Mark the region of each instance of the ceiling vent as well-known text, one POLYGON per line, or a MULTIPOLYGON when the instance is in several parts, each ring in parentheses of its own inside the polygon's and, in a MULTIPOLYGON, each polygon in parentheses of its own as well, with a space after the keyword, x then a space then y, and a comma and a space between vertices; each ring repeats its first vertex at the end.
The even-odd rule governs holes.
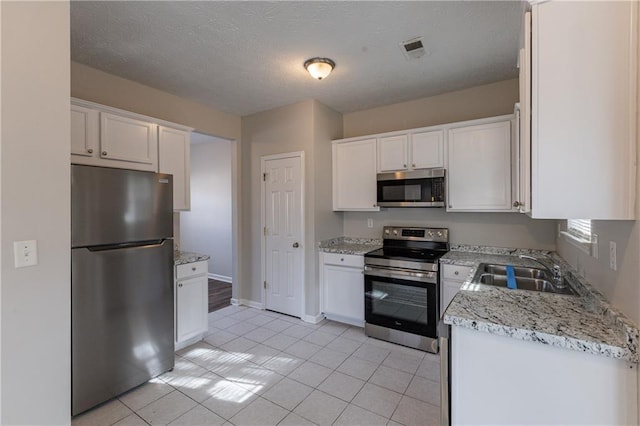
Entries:
POLYGON ((407 60, 414 60, 419 58, 425 55, 426 51, 422 41, 422 37, 418 37, 413 39, 405 41, 399 44, 404 55, 407 60))

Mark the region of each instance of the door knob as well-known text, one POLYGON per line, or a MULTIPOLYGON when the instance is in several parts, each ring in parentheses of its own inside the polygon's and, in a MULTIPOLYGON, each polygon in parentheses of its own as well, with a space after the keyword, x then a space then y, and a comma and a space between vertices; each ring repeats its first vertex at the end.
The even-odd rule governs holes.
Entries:
POLYGON ((102 151, 101 155, 106 156, 107 156, 107 152, 106 151, 102 151))
POLYGON ((93 149, 87 149, 87 153, 92 154, 93 153, 93 149))
POLYGON ((297 248, 299 247, 299 243, 297 242, 296 241, 293 245, 293 248, 297 248))

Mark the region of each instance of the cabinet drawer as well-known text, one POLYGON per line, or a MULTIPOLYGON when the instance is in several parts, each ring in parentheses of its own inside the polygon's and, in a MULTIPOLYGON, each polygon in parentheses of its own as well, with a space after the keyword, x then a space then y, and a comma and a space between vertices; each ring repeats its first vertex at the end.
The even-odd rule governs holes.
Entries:
POLYGON ((445 264, 440 266, 442 266, 443 278, 447 280, 453 280, 462 281, 466 280, 471 272, 472 268, 463 266, 445 264))
POLYGON ((346 266, 362 268, 364 267, 364 256, 360 255, 354 255, 334 253, 324 253, 324 264, 330 264, 346 266))
POLYGON ((200 261, 196 262, 178 265, 176 268, 176 278, 180 279, 191 276, 195 276, 209 273, 208 272, 208 261, 200 261))

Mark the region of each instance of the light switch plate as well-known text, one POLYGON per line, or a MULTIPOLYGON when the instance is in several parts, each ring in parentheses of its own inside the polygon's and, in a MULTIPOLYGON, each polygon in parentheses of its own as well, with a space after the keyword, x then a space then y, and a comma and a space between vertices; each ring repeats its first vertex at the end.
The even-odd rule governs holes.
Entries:
POLYGON ((37 240, 27 240, 25 241, 14 241, 14 264, 15 268, 20 268, 29 266, 33 266, 37 265, 38 261, 37 252, 37 240))

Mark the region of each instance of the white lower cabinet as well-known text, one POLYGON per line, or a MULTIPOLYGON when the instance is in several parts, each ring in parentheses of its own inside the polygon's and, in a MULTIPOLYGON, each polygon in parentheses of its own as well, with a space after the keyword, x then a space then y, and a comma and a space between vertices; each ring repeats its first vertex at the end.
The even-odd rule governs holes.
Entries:
POLYGON ((638 364, 573 350, 486 333, 451 325, 450 379, 451 387, 451 425, 513 425, 518 424, 541 425, 638 425, 638 364))
POLYGON ((180 349, 202 339, 206 333, 208 328, 207 316, 208 312, 208 292, 207 261, 200 261, 176 266, 175 297, 175 346, 176 350, 180 349))
POLYGON ((470 274, 472 269, 471 267, 445 264, 441 264, 441 286, 440 309, 440 315, 442 315, 467 278, 470 274))
POLYGON ((320 261, 321 301, 321 311, 328 319, 360 327, 364 327, 364 257, 360 255, 339 254, 320 252, 320 261))

